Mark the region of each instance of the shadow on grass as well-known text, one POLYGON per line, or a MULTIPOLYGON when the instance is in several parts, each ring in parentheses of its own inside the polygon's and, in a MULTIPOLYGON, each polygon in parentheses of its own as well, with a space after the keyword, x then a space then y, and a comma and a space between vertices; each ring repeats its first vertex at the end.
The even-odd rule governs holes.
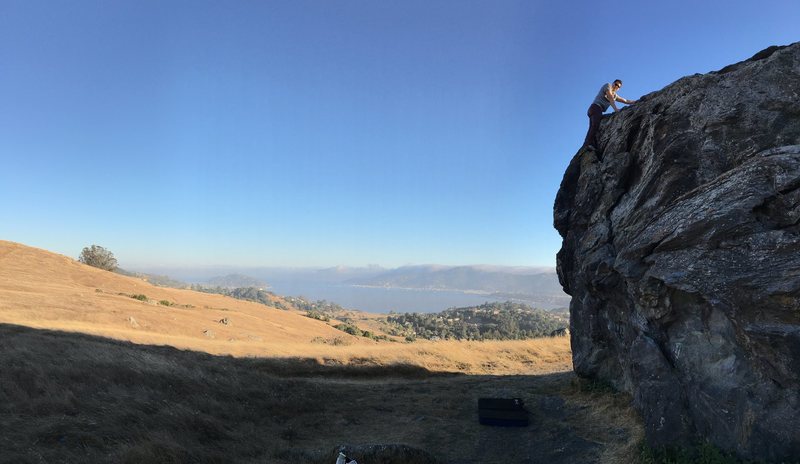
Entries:
MULTIPOLYGON (((540 427, 516 431, 494 431, 477 425, 476 398, 496 394, 527 396, 529 401, 565 406, 552 398, 569 388, 574 377, 571 373, 536 376, 475 376, 435 373, 415 365, 323 365, 314 359, 288 358, 238 358, 181 350, 170 347, 141 345, 93 336, 0 324, 0 463, 51 462, 179 463, 188 462, 291 462, 332 464, 333 450, 345 445, 373 454, 370 462, 414 464, 441 462, 517 462, 515 456, 530 456, 534 447, 558 449, 575 434, 558 424, 569 422, 571 412, 557 411, 552 423, 542 414, 540 427), (390 449, 380 460, 374 452, 390 449)), ((584 439, 586 458, 570 455, 585 463, 598 453, 595 443, 584 439)), ((553 464, 563 461, 550 457, 553 464)))

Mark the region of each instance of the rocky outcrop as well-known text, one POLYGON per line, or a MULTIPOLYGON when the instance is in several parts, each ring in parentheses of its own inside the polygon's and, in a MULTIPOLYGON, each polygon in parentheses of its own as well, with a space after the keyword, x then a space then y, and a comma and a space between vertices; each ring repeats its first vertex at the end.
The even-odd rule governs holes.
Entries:
POLYGON ((571 325, 574 368, 579 375, 602 379, 631 394, 644 419, 650 445, 673 445, 705 440, 748 459, 793 460, 800 456, 800 42, 786 47, 771 47, 745 61, 708 74, 687 76, 602 121, 598 151, 578 151, 567 169, 555 202, 554 223, 564 242, 557 259, 561 285, 571 296, 571 325))

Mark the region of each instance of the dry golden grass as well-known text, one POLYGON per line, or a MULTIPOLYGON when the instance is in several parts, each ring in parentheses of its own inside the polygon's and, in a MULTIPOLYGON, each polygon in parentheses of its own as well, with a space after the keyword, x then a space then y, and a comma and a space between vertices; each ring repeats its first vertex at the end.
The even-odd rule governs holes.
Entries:
POLYGON ((73 462, 145 463, 333 463, 333 450, 343 444, 401 443, 426 452, 432 459, 371 461, 402 464, 461 463, 627 463, 602 458, 604 453, 616 456, 615 449, 627 449, 634 433, 623 415, 626 408, 575 387, 571 372, 540 375, 506 375, 502 376, 435 374, 414 365, 322 365, 310 358, 236 358, 116 341, 98 337, 0 324, 0 423, 0 463, 73 462), (522 428, 485 427, 477 421, 477 399, 484 396, 521 397, 530 410, 531 426, 522 428), (598 402, 606 404, 593 415, 598 402))
POLYGON ((605 464, 626 464, 638 462, 644 437, 644 430, 641 418, 631 406, 631 399, 629 395, 615 392, 605 385, 598 385, 592 381, 573 377, 568 388, 562 389, 562 396, 570 403, 581 409, 583 413, 583 420, 576 427, 581 434, 595 436, 598 442, 604 445, 600 461, 605 464), (620 440, 620 434, 626 434, 625 440, 620 440))
POLYGON ((641 437, 641 426, 624 397, 607 392, 586 391, 572 374, 569 339, 555 338, 519 341, 459 342, 455 341, 379 342, 346 334, 296 311, 285 311, 217 295, 151 286, 146 282, 85 266, 67 257, 14 243, 0 241, 0 402, 0 463, 51 462, 294 462, 331 464, 331 451, 340 444, 403 443, 425 450, 443 462, 476 463, 524 462, 621 464, 635 462, 636 446, 641 437), (532 427, 509 429, 479 426, 475 401, 482 396, 522 397, 531 411, 532 427), (129 297, 139 293, 148 296, 146 303, 129 297), (159 300, 169 301, 173 306, 158 305, 159 300))
POLYGON ((383 366, 395 364, 412 364, 434 372, 447 372, 472 374, 525 375, 567 371, 571 370, 571 356, 568 338, 556 339, 542 339, 515 341, 488 341, 480 342, 440 341, 436 342, 422 341, 406 344, 385 342, 368 345, 333 346, 327 348, 324 353, 319 353, 299 347, 292 351, 296 353, 305 351, 306 355, 315 358, 322 364, 351 364, 383 366))
MULTIPOLYGON (((568 340, 564 338, 497 342, 419 341, 412 344, 376 341, 346 334, 321 321, 305 317, 300 311, 284 311, 219 295, 176 289, 156 287, 140 279, 124 276, 87 266, 65 256, 7 241, 0 241, 0 321, 36 328, 85 333, 148 345, 164 345, 216 354, 240 356, 297 357, 318 359, 323 364, 369 364, 373 365, 414 364, 433 371, 460 372, 475 374, 527 374, 571 370, 571 359, 568 340), (149 300, 145 302, 134 299, 130 295, 146 295, 149 300), (173 306, 159 305, 162 300, 171 302, 173 306)), ((279 297, 274 297, 288 307, 289 303, 279 297)), ((369 319, 370 315, 360 313, 360 317, 369 319)))
POLYGON ((97 269, 60 255, 10 242, 0 241, 0 321, 36 327, 88 333, 148 344, 165 344, 222 354, 246 355, 267 354, 270 348, 293 342, 310 342, 312 338, 341 336, 340 332, 319 321, 308 319, 295 312, 282 311, 262 305, 221 296, 185 290, 156 287, 142 280, 97 269), (150 301, 144 302, 129 297, 138 294, 146 295, 150 301), (171 301, 175 306, 161 306, 158 301, 171 301), (219 323, 224 317, 230 321, 229 326, 219 323))

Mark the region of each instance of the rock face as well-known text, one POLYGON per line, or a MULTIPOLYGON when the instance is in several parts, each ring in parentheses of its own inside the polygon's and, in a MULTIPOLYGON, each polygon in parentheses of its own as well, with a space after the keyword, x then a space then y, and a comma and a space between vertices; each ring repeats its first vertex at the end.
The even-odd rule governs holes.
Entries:
POLYGON ((580 150, 569 164, 555 202, 554 222, 564 241, 557 258, 559 277, 564 290, 571 295, 571 325, 574 368, 579 375, 605 380, 631 394, 644 419, 650 445, 682 445, 703 439, 746 458, 795 461, 800 454, 800 42, 786 47, 771 47, 745 61, 708 74, 688 76, 602 120, 599 139, 600 153, 580 150))

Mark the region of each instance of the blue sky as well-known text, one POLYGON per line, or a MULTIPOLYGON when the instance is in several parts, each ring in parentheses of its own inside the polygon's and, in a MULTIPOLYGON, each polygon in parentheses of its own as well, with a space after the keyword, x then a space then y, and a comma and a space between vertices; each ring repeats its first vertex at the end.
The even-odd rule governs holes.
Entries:
POLYGON ((661 88, 684 75, 708 72, 747 58, 768 46, 799 41, 800 1, 617 2, 296 0, 266 1, 0 1, 0 237, 76 257, 84 246, 97 243, 113 251, 123 267, 167 265, 309 266, 424 263, 553 266, 561 239, 552 227, 552 204, 564 170, 583 140, 588 122, 585 111, 601 84, 619 78, 625 82, 620 94, 632 99, 661 88))

